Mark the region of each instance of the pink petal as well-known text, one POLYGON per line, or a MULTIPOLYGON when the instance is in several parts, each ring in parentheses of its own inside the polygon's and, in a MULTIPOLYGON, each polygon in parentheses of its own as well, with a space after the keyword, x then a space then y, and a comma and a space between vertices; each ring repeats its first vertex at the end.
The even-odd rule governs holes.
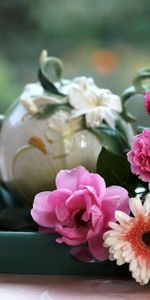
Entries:
POLYGON ((124 212, 129 213, 129 198, 128 193, 124 188, 117 186, 111 186, 106 189, 106 192, 104 197, 102 201, 102 205, 101 208, 105 217, 105 226, 107 226, 109 221, 115 221, 115 210, 120 210, 124 212))
POLYGON ((56 207, 65 203, 68 198, 72 195, 72 192, 71 191, 64 188, 64 189, 55 190, 49 193, 48 197, 47 198, 48 203, 51 208, 52 209, 56 208, 56 207))
POLYGON ((83 174, 89 174, 89 173, 83 166, 79 166, 75 168, 70 170, 62 170, 57 174, 56 179, 56 185, 57 189, 64 188, 68 189, 73 192, 77 190, 79 186, 80 178, 83 174))
POLYGON ((92 204, 93 194, 91 193, 86 189, 82 190, 79 190, 75 192, 67 199, 66 203, 66 207, 71 210, 82 209, 87 209, 89 211, 91 207, 92 204))
POLYGON ((104 194, 105 194, 106 186, 104 179, 99 175, 94 173, 85 173, 87 174, 83 174, 80 179, 80 188, 83 188, 87 186, 91 187, 90 186, 95 190, 95 194, 99 199, 99 203, 100 201, 100 199, 103 198, 104 194))
POLYGON ((104 216, 101 210, 97 205, 93 205, 92 208, 91 213, 92 211, 92 218, 91 216, 92 221, 92 225, 93 227, 92 231, 95 235, 95 232, 97 229, 98 228, 98 233, 100 229, 100 228, 103 224, 104 216), (98 227, 97 226, 98 224, 98 227))
POLYGON ((94 237, 98 235, 100 235, 100 233, 101 231, 103 235, 104 227, 104 215, 100 216, 99 214, 99 216, 95 215, 92 214, 92 225, 94 224, 93 228, 89 229, 88 233, 87 234, 87 240, 89 240, 94 237))
POLYGON ((103 243, 104 243, 102 236, 102 234, 100 235, 98 235, 89 240, 88 239, 88 243, 89 249, 93 256, 98 260, 103 261, 107 259, 108 259, 108 257, 109 253, 107 248, 103 247, 103 243))
POLYGON ((36 195, 34 199, 33 205, 33 209, 31 211, 35 208, 38 208, 40 210, 49 209, 49 205, 46 199, 47 199, 49 195, 51 192, 49 191, 44 191, 46 192, 41 192, 37 194, 36 195), (43 204, 43 200, 44 202, 44 207, 43 204))
POLYGON ((69 216, 69 212, 65 205, 65 203, 63 203, 61 204, 56 206, 55 211, 57 218, 60 222, 65 223, 66 220, 69 216))
POLYGON ((142 181, 149 182, 150 182, 150 172, 141 172, 143 173, 139 175, 139 177, 142 181))
POLYGON ((49 223, 49 212, 50 208, 47 199, 48 197, 51 192, 41 192, 36 195, 33 203, 33 207, 31 211, 31 213, 32 217, 37 224, 42 226, 45 227, 51 227, 49 223))
POLYGON ((108 249, 104 248, 103 245, 103 235, 106 230, 104 230, 104 217, 106 216, 102 216, 96 223, 94 229, 89 230, 87 237, 89 249, 93 256, 97 259, 102 261, 108 258, 108 249))
POLYGON ((57 225, 56 228, 56 232, 65 237, 72 240, 83 239, 85 240, 86 232, 85 230, 79 229, 78 231, 78 229, 74 227, 70 228, 61 226, 62 225, 57 225))
POLYGON ((58 190, 51 192, 43 192, 36 195, 35 198, 33 205, 33 209, 31 210, 31 214, 36 223, 44 227, 51 228, 55 227, 56 225, 60 223, 60 222, 57 217, 56 212, 55 210, 58 205, 64 203, 69 196, 70 196, 71 192, 67 190, 58 190))

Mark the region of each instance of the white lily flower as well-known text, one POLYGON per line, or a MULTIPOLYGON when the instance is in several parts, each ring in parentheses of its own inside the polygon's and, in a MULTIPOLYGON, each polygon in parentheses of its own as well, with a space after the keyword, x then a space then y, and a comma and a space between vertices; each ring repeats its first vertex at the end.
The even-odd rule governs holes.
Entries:
POLYGON ((86 122, 86 126, 91 128, 99 126, 103 120, 111 127, 114 128, 115 124, 115 119, 118 112, 119 114, 122 110, 121 100, 119 96, 112 94, 110 90, 105 89, 101 89, 96 86, 92 78, 80 77, 74 79, 73 83, 70 85, 68 90, 69 102, 74 108, 72 112, 72 117, 76 117, 78 116, 85 115, 86 122))

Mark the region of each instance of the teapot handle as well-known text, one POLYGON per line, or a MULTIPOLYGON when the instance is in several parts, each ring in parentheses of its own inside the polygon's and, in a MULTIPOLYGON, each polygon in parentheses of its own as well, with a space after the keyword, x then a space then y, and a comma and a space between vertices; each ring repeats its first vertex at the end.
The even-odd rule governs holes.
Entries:
POLYGON ((133 81, 133 86, 131 86, 124 91, 122 95, 122 99, 124 103, 125 102, 131 97, 134 95, 138 94, 142 94, 146 93, 146 91, 150 90, 150 68, 143 68, 145 69, 140 69, 137 74, 133 81))
POLYGON ((127 112, 125 105, 125 102, 129 100, 132 96, 139 95, 143 95, 147 92, 146 91, 150 90, 150 68, 143 68, 145 69, 140 69, 137 74, 133 81, 133 85, 126 89, 125 90, 122 95, 123 109, 123 116, 126 120, 127 119, 132 122, 132 121, 136 120, 135 119, 131 114, 127 112))
POLYGON ((48 54, 46 50, 43 50, 41 53, 39 63, 40 63, 39 68, 38 77, 40 81, 41 84, 46 91, 62 96, 64 96, 55 85, 55 80, 51 78, 49 73, 51 73, 47 71, 55 71, 52 73, 55 73, 55 77, 56 81, 60 83, 61 85, 61 81, 63 72, 63 64, 61 60, 55 57, 48 57, 48 54))

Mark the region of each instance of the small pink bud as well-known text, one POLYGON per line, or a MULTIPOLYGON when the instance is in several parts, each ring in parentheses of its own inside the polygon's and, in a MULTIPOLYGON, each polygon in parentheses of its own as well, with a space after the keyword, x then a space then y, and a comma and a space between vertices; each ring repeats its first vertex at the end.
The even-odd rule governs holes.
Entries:
POLYGON ((150 91, 149 91, 145 93, 144 98, 144 105, 145 109, 149 115, 150 113, 150 91))

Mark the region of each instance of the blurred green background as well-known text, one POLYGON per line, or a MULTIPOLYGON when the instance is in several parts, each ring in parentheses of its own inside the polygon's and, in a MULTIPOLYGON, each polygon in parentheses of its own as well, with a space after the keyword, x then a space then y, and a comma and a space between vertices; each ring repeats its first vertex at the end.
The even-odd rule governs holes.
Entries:
POLYGON ((0 76, 0 111, 2 114, 21 92, 25 84, 29 82, 35 82, 37 79, 38 61, 40 52, 43 48, 48 50, 49 55, 60 57, 63 61, 65 66, 64 77, 69 78, 80 75, 93 76, 97 84, 102 87, 109 88, 115 93, 121 94, 124 89, 131 84, 132 79, 139 68, 150 65, 150 0, 144 0, 140 1, 136 0, 66 0, 2 0, 0 3, 0 76))

